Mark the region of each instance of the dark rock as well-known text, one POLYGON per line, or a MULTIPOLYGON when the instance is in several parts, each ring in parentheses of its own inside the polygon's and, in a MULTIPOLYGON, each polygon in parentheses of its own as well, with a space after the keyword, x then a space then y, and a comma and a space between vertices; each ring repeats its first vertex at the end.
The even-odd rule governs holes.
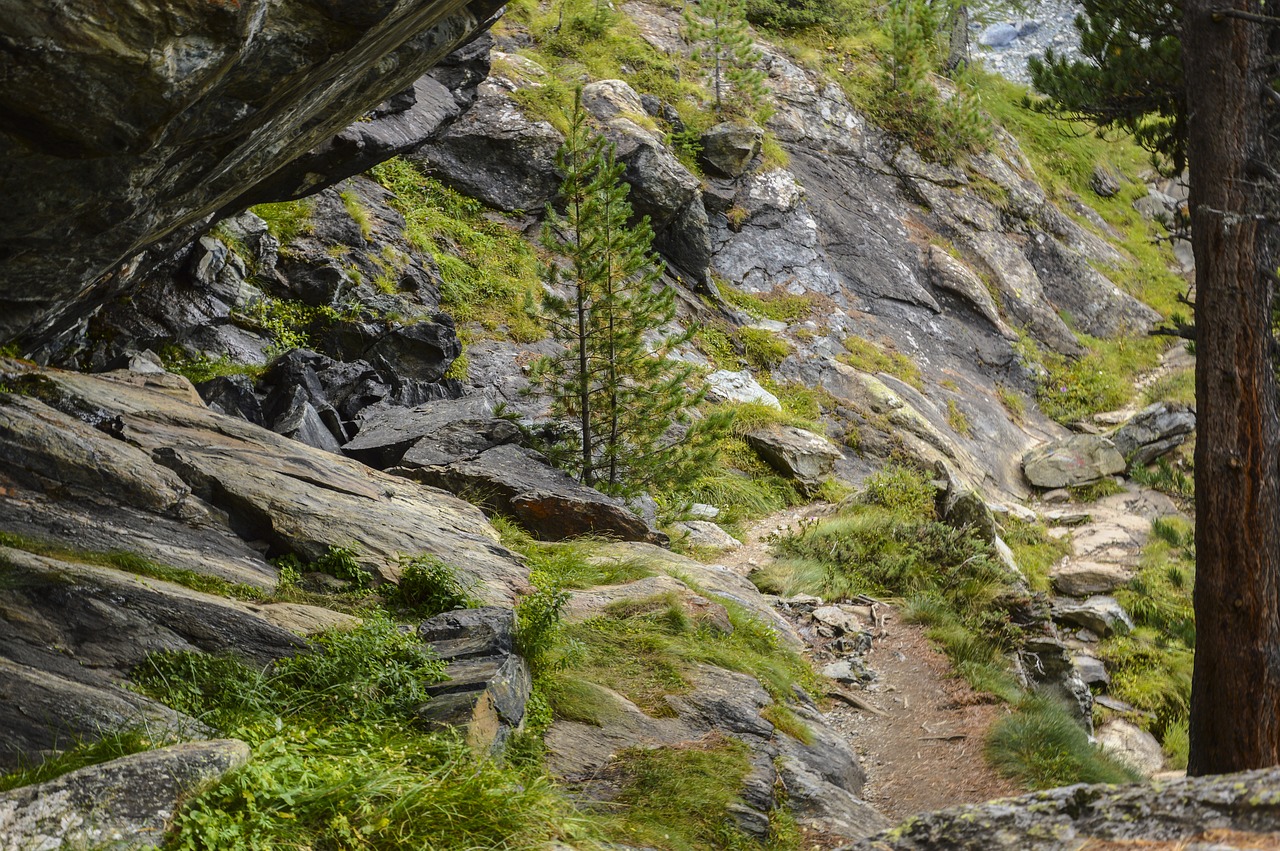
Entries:
POLYGON ((655 236, 653 247, 677 270, 684 272, 696 283, 703 284, 708 280, 708 271, 713 255, 708 216, 700 197, 696 197, 681 209, 669 225, 655 236))
POLYGON ((781 473, 791 477, 808 487, 816 487, 824 476, 830 472, 835 462, 841 455, 837 447, 825 438, 808 431, 794 427, 776 424, 750 432, 745 436, 748 442, 764 460, 781 473))
POLYGON ((564 139, 548 122, 530 120, 505 92, 483 92, 439 139, 418 149, 410 158, 426 167, 432 174, 451 187, 492 207, 503 210, 541 210, 555 195, 561 183, 554 166, 554 156, 564 139))
POLYGON ((1019 660, 1030 683, 1043 688, 1055 695, 1067 705, 1073 715, 1088 731, 1092 731, 1092 713, 1093 699, 1088 685, 1081 680, 1074 667, 1070 653, 1064 644, 1056 639, 1045 636, 1028 639, 1019 650, 1019 660))
POLYGON ((1119 192, 1121 186, 1120 177, 1112 168, 1103 164, 1096 164, 1090 178, 1090 188, 1099 196, 1105 198, 1111 198, 1119 192))
POLYGON ((210 732, 204 725, 159 703, 111 683, 89 683, 0 658, 0 675, 5 685, 0 701, 0 723, 7 733, 0 745, 0 771, 11 771, 51 753, 73 741, 91 741, 109 733, 145 728, 157 739, 163 735, 203 735, 210 732))
POLYGON ((1111 435, 1111 439, 1121 454, 1134 466, 1142 466, 1150 463, 1185 442, 1195 429, 1196 419, 1195 411, 1186 406, 1161 402, 1150 405, 1135 415, 1111 435))
POLYGON ((513 637, 515 629, 514 610, 492 606, 447 612, 426 620, 418 627, 418 636, 443 659, 455 660, 487 656, 508 655, 513 652, 513 637))
POLYGON ((159 849, 174 814, 181 804, 225 774, 247 764, 251 755, 248 744, 232 739, 184 743, 124 757, 69 773, 46 782, 0 793, 0 827, 10 848, 112 848, 159 849))
POLYGON ((239 418, 260 426, 265 424, 261 402, 255 394, 252 380, 246 375, 231 375, 214 378, 196 385, 196 389, 210 409, 227 415, 239 418))
POLYGON ((1066 848, 1117 847, 1253 848, 1274 846, 1280 827, 1280 808, 1276 804, 1276 790, 1280 785, 1280 770, 1272 768, 1235 774, 1216 775, 1121 787, 1106 785, 1075 785, 984 804, 959 807, 918 816, 894 830, 874 836, 851 847, 848 851, 1061 851, 1066 848))
POLYGON ((443 400, 412 408, 381 406, 365 411, 358 422, 358 435, 343 448, 347 454, 381 470, 400 464, 410 467, 434 466, 472 457, 494 446, 515 441, 521 434, 512 422, 493 417, 493 405, 481 394, 453 400, 443 400))
POLYGON ((656 541, 665 539, 619 501, 578 483, 566 474, 549 466, 538 453, 515 446, 505 445, 490 449, 472 458, 439 467, 393 468, 390 472, 457 493, 466 492, 481 495, 489 508, 513 517, 536 536, 544 540, 556 540, 588 534, 604 535, 632 541, 656 541))
POLYGON ((733 122, 725 122, 714 126, 702 134, 700 140, 702 147, 698 157, 700 163, 714 173, 727 178, 734 178, 742 175, 751 160, 759 154, 763 137, 763 130, 758 126, 733 122))
POLYGON ((419 716, 424 720, 437 725, 466 727, 468 743, 477 750, 492 751, 501 748, 511 732, 521 726, 532 683, 529 669, 521 657, 508 652, 504 654, 477 657, 468 655, 452 660, 446 670, 447 680, 425 687, 432 699, 419 710, 419 716))
POLYGON ((360 14, 333 17, 312 4, 294 1, 266 5, 136 1, 107 27, 96 17, 68 19, 53 0, 43 0, 0 24, 10 55, 6 78, 7 105, 0 128, 0 159, 24 164, 0 176, 0 193, 7 199, 0 225, 0 339, 49 337, 73 327, 95 307, 154 267, 155 256, 193 239, 215 211, 228 210, 259 181, 330 138, 372 106, 405 89, 458 43, 488 23, 498 4, 476 0, 465 6, 434 2, 362 5, 360 14), (138 62, 144 56, 168 56, 170 61, 138 62))
POLYGON ((1033 486, 1044 488, 1060 488, 1090 484, 1111 475, 1122 473, 1126 466, 1124 458, 1110 439, 1096 435, 1071 435, 1028 451, 1023 459, 1024 475, 1033 486))
POLYGON ((1160 315, 1150 307, 1122 290, 1093 266, 1088 256, 1066 245, 1057 236, 1038 232, 1027 242, 1025 251, 1041 280, 1045 294, 1056 308, 1069 314, 1075 327, 1094 336, 1112 338, 1147 331, 1160 320, 1160 315))
POLYGON ((451 317, 438 313, 431 321, 425 321, 393 329, 376 342, 365 355, 372 361, 381 364, 402 378, 425 382, 436 382, 443 378, 449 367, 462 351, 451 317))

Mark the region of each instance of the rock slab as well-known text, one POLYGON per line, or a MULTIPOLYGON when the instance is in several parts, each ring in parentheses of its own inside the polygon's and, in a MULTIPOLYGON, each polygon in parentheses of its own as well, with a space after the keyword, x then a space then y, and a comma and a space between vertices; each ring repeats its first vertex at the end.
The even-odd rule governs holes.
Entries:
POLYGON ((205 785, 248 762, 251 750, 243 741, 228 739, 178 744, 84 768, 49 781, 0 794, 0 833, 5 851, 56 848, 148 849, 160 847, 167 827, 181 802, 205 785))
POLYGON ((1124 457, 1111 440, 1098 435, 1078 434, 1037 447, 1023 457, 1023 473, 1032 485, 1043 488, 1057 488, 1081 486, 1097 482, 1107 476, 1121 473, 1127 468, 1124 457))

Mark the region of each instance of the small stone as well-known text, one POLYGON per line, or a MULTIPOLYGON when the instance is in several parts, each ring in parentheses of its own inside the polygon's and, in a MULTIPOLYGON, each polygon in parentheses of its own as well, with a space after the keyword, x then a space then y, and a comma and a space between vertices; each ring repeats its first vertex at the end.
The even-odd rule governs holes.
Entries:
POLYGON ((1086 685, 1106 687, 1110 685, 1110 679, 1103 663, 1098 659, 1088 655, 1081 654, 1073 657, 1073 665, 1077 674, 1086 685))
POLYGON ((815 621, 830 627, 838 634, 852 633, 860 631, 862 627, 862 621, 855 615, 845 611, 841 608, 836 606, 826 606, 813 610, 812 615, 815 621))
POLYGON ((1148 732, 1125 720, 1117 718, 1108 721, 1097 730, 1097 741, 1101 748, 1148 778, 1163 769, 1164 757, 1160 743, 1148 732))
POLYGON ((1057 504, 1069 502, 1071 497, 1069 490, 1059 488, 1048 491, 1041 496, 1043 502, 1051 504, 1057 504))

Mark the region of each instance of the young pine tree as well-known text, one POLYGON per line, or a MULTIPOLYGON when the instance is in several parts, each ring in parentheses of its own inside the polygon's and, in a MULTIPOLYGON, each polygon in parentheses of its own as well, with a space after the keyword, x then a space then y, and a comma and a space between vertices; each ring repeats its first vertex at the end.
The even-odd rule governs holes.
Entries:
POLYGON ((698 16, 686 7, 685 16, 688 40, 697 46, 693 54, 693 59, 708 66, 713 82, 715 114, 722 119, 729 104, 744 112, 753 111, 767 91, 764 73, 757 68, 762 56, 754 49, 744 11, 736 0, 698 0, 698 16))
POLYGON ((685 388, 693 370, 668 356, 673 347, 688 339, 689 334, 663 335, 660 329, 675 316, 674 290, 660 285, 662 266, 650 247, 653 235, 646 218, 632 225, 627 185, 620 180, 624 167, 615 160, 612 146, 590 129, 580 103, 576 103, 565 143, 557 155, 557 167, 564 176, 560 196, 564 213, 548 208, 541 240, 545 249, 566 259, 565 267, 549 266, 549 290, 567 290, 567 297, 547 293, 543 306, 554 337, 566 343, 564 351, 541 359, 533 369, 534 382, 552 397, 552 413, 575 424, 562 461, 584 483, 616 496, 632 496, 649 487, 669 485, 689 476, 712 461, 712 433, 705 420, 676 443, 667 439, 674 423, 688 423, 690 410, 703 398, 685 388))

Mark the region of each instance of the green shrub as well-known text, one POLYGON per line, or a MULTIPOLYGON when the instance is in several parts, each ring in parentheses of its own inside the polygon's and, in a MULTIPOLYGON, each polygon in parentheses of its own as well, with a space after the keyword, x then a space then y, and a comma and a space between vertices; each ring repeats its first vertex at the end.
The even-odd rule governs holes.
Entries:
POLYGON ((898 464, 891 464, 864 480, 860 501, 867 505, 879 506, 901 514, 913 519, 935 519, 937 489, 923 474, 916 469, 898 464))
POLYGON ((281 572, 295 578, 306 572, 324 573, 349 583, 352 589, 357 592, 368 591, 372 585, 372 575, 358 562, 358 554, 351 548, 331 545, 324 554, 314 561, 305 563, 295 554, 290 553, 272 560, 272 562, 281 572))
POLYGON ((1090 742, 1084 730, 1062 704, 1047 696, 1031 695, 1021 701, 1014 713, 999 720, 992 726, 986 745, 986 757, 1001 772, 1020 781, 1029 789, 1044 789, 1076 783, 1132 783, 1141 780, 1140 775, 1108 756, 1090 742))
POLYGON ((477 583, 463 579, 458 570, 434 555, 424 554, 413 557, 402 557, 401 562, 401 575, 395 591, 390 593, 394 601, 421 617, 429 617, 452 610, 477 607, 480 603, 471 595, 477 583))

